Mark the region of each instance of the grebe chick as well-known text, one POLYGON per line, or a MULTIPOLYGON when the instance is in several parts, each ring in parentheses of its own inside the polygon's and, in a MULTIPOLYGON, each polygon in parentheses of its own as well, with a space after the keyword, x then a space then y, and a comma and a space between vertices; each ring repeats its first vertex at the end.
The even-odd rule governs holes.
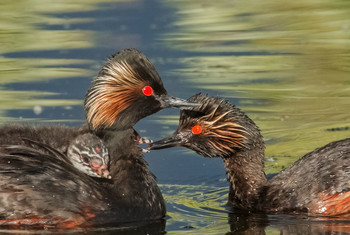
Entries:
POLYGON ((84 173, 94 177, 99 177, 111 179, 111 176, 108 170, 109 161, 109 157, 108 150, 100 138, 92 134, 87 134, 79 136, 74 140, 73 140, 68 148, 67 153, 68 158, 76 168, 84 173))
POLYGON ((63 153, 46 144, 26 139, 25 140, 40 148, 44 150, 49 154, 51 154, 64 161, 67 161, 72 164, 75 168, 88 175, 93 177, 102 178, 111 178, 110 174, 108 170, 109 160, 109 156, 108 151, 106 147, 103 143, 101 139, 94 135, 90 133, 80 135, 72 141, 68 147, 66 154, 63 153))
POLYGON ((181 111, 179 124, 178 128, 173 135, 150 145, 150 149, 158 149, 176 146, 185 146, 206 157, 221 157, 224 163, 228 180, 230 184, 229 201, 234 207, 251 211, 260 211, 270 213, 299 213, 311 215, 324 216, 350 215, 350 139, 339 140, 328 144, 307 154, 292 165, 269 180, 265 177, 264 168, 264 145, 263 138, 256 124, 238 108, 224 100, 218 98, 197 94, 189 99, 190 102, 202 103, 200 107, 181 111))

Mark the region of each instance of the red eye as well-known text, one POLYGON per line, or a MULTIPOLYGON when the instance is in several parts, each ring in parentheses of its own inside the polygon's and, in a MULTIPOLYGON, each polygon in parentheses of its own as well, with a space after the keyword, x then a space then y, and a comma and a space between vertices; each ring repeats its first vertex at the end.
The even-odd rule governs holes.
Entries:
POLYGON ((200 125, 195 125, 192 129, 192 133, 195 135, 197 135, 201 133, 202 131, 202 129, 200 125))
POLYGON ((95 148, 97 152, 100 152, 102 150, 98 147, 95 148))
POLYGON ((147 96, 151 96, 153 93, 153 88, 150 86, 145 86, 142 90, 143 94, 147 96))

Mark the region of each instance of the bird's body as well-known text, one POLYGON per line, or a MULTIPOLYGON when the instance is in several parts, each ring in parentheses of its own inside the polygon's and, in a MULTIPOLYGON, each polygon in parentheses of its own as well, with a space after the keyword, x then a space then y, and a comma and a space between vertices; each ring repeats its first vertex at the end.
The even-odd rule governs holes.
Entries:
POLYGON ((26 139, 49 145, 50 146, 63 153, 67 152, 68 146, 77 136, 89 133, 89 129, 87 125, 82 126, 78 127, 69 127, 62 125, 55 126, 53 125, 40 125, 18 124, 11 124, 7 125, 0 126, 0 145, 19 145, 32 146, 26 139))
POLYGON ((155 176, 150 172, 134 138, 134 131, 130 130, 116 136, 117 146, 113 146, 115 150, 125 149, 125 144, 135 151, 118 151, 118 159, 114 159, 110 173, 112 180, 105 179, 97 180, 83 173, 67 162, 29 147, 12 145, 5 149, 1 149, 0 162, 1 167, 0 174, 2 178, 0 185, 2 192, 0 196, 1 200, 0 221, 0 226, 15 226, 52 227, 65 228, 114 223, 122 223, 161 219, 165 213, 165 205, 160 191, 157 186, 155 176), (125 138, 128 134, 130 138, 125 138))
POLYGON ((114 224, 134 222, 160 220, 164 217, 166 212, 164 200, 156 182, 155 176, 151 173, 138 145, 140 138, 133 128, 134 124, 142 118, 168 107, 193 107, 194 105, 186 101, 168 96, 160 77, 151 63, 143 54, 134 49, 127 49, 111 56, 92 83, 85 99, 85 107, 87 119, 87 126, 72 128, 61 127, 23 126, 0 127, 0 145, 11 145, 16 150, 8 153, 6 150, 0 151, 0 192, 0 226, 49 226, 66 228, 80 226, 114 224), (28 147, 28 143, 24 139, 28 139, 46 144, 59 151, 66 152, 71 141, 78 136, 90 132, 101 138, 109 153, 111 179, 96 179, 82 173, 71 165, 49 154, 43 154, 28 147))
POLYGON ((0 213, 0 223, 1 227, 25 227, 29 226, 38 227, 54 227, 67 228, 74 227, 81 224, 88 225, 92 218, 96 216, 96 211, 101 211, 108 210, 108 202, 103 195, 107 193, 100 188, 100 184, 88 176, 82 173, 68 163, 50 155, 43 154, 42 152, 23 145, 19 146, 11 145, 1 150, 0 161, 1 166, 0 171, 1 178, 0 185, 1 192, 0 197, 1 206, 0 213), (89 205, 85 204, 87 200, 95 202, 89 205))
POLYGON ((259 129, 252 120, 236 107, 221 99, 198 94, 190 98, 189 101, 200 103, 200 107, 181 111, 179 127, 175 133, 169 137, 151 144, 150 149, 157 149, 175 146, 183 146, 189 148, 206 157, 221 157, 224 162, 229 183, 230 181, 229 201, 234 207, 251 211, 260 211, 270 213, 302 213, 313 215, 333 216, 338 215, 350 215, 350 138, 333 142, 306 155, 289 167, 268 181, 264 172, 264 152, 265 146, 259 129))
POLYGON ((344 139, 338 141, 332 142, 307 154, 297 161, 292 165, 269 180, 264 191, 264 207, 277 212, 291 212, 308 213, 314 215, 321 215, 330 216, 345 215, 350 216, 350 139, 344 139))

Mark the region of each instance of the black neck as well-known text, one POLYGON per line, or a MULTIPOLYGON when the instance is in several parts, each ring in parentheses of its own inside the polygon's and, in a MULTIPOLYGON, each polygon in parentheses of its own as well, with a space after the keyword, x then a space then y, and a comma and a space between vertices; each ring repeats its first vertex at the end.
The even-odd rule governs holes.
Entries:
POLYGON ((121 159, 129 157, 136 158, 143 158, 138 146, 136 139, 135 132, 133 128, 121 130, 107 130, 99 131, 97 134, 103 141, 108 149, 110 158, 110 170, 112 178, 118 178, 117 172, 119 167, 117 162, 121 159))
POLYGON ((250 147, 250 149, 245 149, 238 152, 234 155, 229 157, 223 158, 224 162, 228 179, 230 183, 229 202, 233 204, 235 207, 242 208, 254 208, 254 204, 257 203, 259 196, 259 192, 261 188, 265 184, 267 180, 264 171, 264 146, 263 142, 259 140, 250 147))
POLYGON ((110 209, 119 213, 123 210, 123 219, 130 220, 130 219, 141 220, 148 218, 161 218, 165 213, 165 207, 162 195, 156 183, 156 178, 149 170, 147 162, 145 161, 140 148, 136 139, 137 134, 131 127, 130 129, 120 130, 107 130, 99 131, 97 134, 104 142, 109 151, 110 161, 110 168, 111 180, 107 180, 105 184, 108 190, 108 194, 113 195, 110 203, 111 207, 110 209))

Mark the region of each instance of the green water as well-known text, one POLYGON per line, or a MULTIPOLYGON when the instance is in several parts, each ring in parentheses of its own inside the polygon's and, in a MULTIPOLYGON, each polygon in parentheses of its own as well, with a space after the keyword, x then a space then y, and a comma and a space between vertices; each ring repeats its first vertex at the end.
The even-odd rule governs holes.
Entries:
MULTIPOLYGON (((14 122, 62 123, 70 125, 77 125, 84 122, 84 112, 82 106, 85 93, 104 60, 111 54, 123 48, 134 47, 144 52, 154 63, 164 82, 169 94, 186 98, 198 92, 226 98, 246 112, 261 129, 266 145, 266 173, 274 173, 286 167, 308 152, 327 143, 350 136, 350 0, 316 0, 278 1, 274 0, 198 1, 102 1, 91 0, 85 1, 42 1, 34 0, 18 1, 2 0, 0 6, 0 121, 3 124, 14 122)), ((157 178, 168 205, 168 217, 166 227, 167 234, 223 234, 232 230, 228 222, 228 214, 225 206, 228 189, 224 170, 220 159, 204 159, 187 149, 172 149, 166 152, 155 151, 145 156, 157 178)), ((164 110, 137 124, 137 130, 143 135, 158 139, 170 134, 177 128, 178 110, 164 110)), ((267 226, 262 226, 266 234, 277 234, 283 230, 277 220, 293 221, 293 218, 272 218, 267 226)), ((295 220, 296 225, 305 224, 312 226, 304 221, 295 220)), ((285 234, 294 234, 289 229, 285 234)), ((316 230, 324 228, 320 225, 316 230)))

